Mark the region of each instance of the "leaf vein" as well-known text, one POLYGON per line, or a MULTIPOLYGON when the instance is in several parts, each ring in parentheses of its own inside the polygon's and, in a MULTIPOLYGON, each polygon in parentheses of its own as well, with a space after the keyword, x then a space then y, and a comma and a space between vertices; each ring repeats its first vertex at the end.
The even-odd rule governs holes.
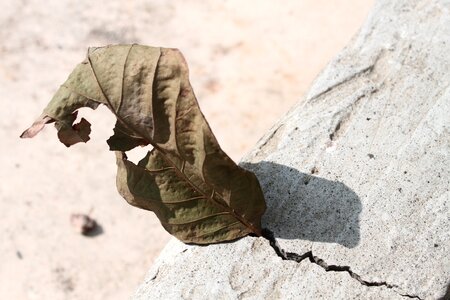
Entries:
POLYGON ((102 104, 102 102, 97 99, 94 99, 85 95, 82 93, 76 90, 71 87, 67 86, 64 84, 60 86, 63 87, 67 89, 71 92, 90 100, 96 102, 100 104, 102 104))
POLYGON ((102 94, 111 110, 112 111, 113 111, 116 116, 118 116, 117 112, 114 109, 110 100, 106 95, 102 86, 100 83, 94 67, 91 59, 90 56, 89 49, 87 57, 91 71, 92 71, 94 78, 102 94))
POLYGON ((182 119, 187 116, 194 107, 193 105, 192 107, 191 107, 181 115, 176 117, 176 119, 177 121, 182 119))
POLYGON ((132 44, 129 49, 126 56, 124 63, 122 77, 121 95, 117 109, 117 113, 119 113, 120 110, 123 102, 124 92, 124 91, 125 71, 129 56, 132 49, 135 44, 132 44))
POLYGON ((177 223, 165 222, 161 222, 162 224, 171 225, 184 225, 196 223, 207 219, 222 215, 230 215, 231 213, 232 212, 224 211, 226 212, 221 212, 214 214, 206 216, 196 219, 184 222, 177 223))
POLYGON ((216 233, 222 230, 233 226, 242 223, 238 221, 235 222, 231 223, 230 223, 223 226, 212 231, 200 234, 201 235, 197 235, 197 238, 201 238, 206 236, 212 234, 216 233))
POLYGON ((180 200, 168 201, 161 201, 165 204, 179 204, 188 202, 200 199, 206 199, 206 197, 204 196, 195 196, 197 197, 193 197, 185 199, 180 200))

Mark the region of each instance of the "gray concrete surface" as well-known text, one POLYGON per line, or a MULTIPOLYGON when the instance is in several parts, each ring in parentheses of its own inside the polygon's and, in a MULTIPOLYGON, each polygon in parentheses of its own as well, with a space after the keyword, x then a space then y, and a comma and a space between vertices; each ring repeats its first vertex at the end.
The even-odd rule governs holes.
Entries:
POLYGON ((313 84, 305 100, 300 102, 262 138, 241 164, 256 173, 262 185, 269 206, 262 223, 274 234, 271 242, 264 238, 247 237, 234 243, 203 247, 185 246, 175 240, 168 244, 135 295, 136 299, 380 299, 438 299, 444 295, 450 284, 450 88, 450 2, 442 0, 407 0, 397 1, 379 0, 357 36, 323 71, 313 84))

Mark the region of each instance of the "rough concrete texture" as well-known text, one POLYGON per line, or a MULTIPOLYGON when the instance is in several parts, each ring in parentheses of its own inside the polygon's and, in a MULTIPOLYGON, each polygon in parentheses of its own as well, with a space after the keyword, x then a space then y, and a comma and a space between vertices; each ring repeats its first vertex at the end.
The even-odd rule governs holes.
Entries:
POLYGON ((267 232, 267 239, 248 237, 233 243, 203 247, 187 246, 173 240, 166 248, 135 295, 135 299, 199 299, 206 298, 229 299, 389 299, 403 298, 436 299, 449 297, 450 273, 450 154, 450 10, 450 0, 405 0, 399 1, 379 0, 369 18, 353 41, 326 68, 316 80, 305 100, 294 107, 258 144, 241 164, 257 173, 269 206, 262 223, 274 234, 267 232))

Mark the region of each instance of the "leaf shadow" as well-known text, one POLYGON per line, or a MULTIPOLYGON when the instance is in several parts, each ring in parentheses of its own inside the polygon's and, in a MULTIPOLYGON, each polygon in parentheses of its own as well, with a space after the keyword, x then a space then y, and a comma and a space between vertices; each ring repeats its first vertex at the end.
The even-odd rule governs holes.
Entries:
POLYGON ((102 226, 96 222, 96 223, 95 227, 91 230, 82 235, 89 238, 94 238, 104 233, 104 231, 103 226, 102 226))
MULTIPOLYGON (((276 238, 289 239, 297 239, 329 243, 337 243, 349 248, 357 247, 360 239, 359 215, 362 210, 361 202, 357 194, 344 184, 338 181, 333 181, 309 174, 303 173, 294 168, 271 162, 263 161, 256 163, 241 163, 240 165, 256 174, 260 182, 267 204, 267 210, 263 217, 263 226, 271 230, 276 238)), ((314 169, 316 175, 318 170, 314 169)))
POLYGON ((440 298, 437 299, 439 300, 443 300, 450 299, 450 281, 447 286, 447 288, 445 294, 446 295, 444 295, 440 298))

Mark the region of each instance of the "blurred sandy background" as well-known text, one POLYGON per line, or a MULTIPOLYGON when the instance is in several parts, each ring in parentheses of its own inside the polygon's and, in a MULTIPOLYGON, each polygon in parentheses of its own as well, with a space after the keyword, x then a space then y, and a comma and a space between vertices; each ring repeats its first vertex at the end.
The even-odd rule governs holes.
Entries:
POLYGON ((105 141, 112 133, 114 118, 105 108, 84 114, 93 125, 92 141, 68 149, 57 141, 55 130, 51 125, 33 140, 21 140, 17 137, 36 118, 75 65, 83 60, 88 46, 122 43, 134 43, 179 48, 184 54, 190 67, 191 81, 201 106, 223 149, 236 161, 248 151, 272 124, 300 99, 314 78, 329 60, 346 44, 361 25, 374 0, 210 1, 73 1, 1 0, 0 5, 0 100, 1 179, 0 192, 0 299, 126 299, 131 295, 169 238, 153 214, 129 206, 117 193, 115 187, 115 157, 109 151, 105 141), (100 223, 103 232, 94 237, 85 237, 78 234, 70 227, 69 216, 75 212, 88 213, 91 209, 93 217, 100 223))

